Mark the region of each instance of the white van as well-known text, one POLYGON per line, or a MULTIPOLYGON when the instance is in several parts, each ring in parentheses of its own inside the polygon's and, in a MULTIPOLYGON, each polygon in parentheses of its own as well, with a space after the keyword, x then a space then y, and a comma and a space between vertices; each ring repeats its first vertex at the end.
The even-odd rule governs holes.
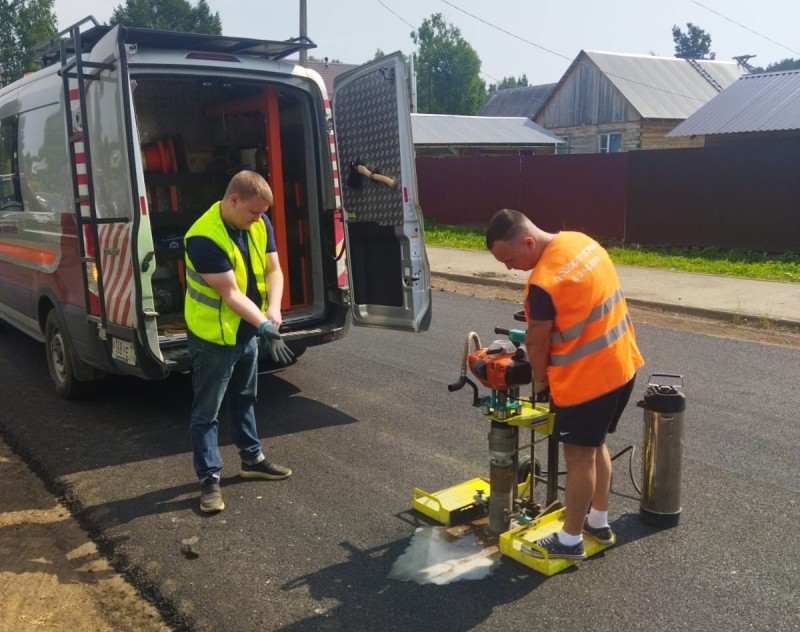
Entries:
POLYGON ((330 103, 319 74, 282 59, 314 45, 308 38, 270 41, 104 26, 89 18, 61 33, 57 47, 42 52, 45 68, 0 90, 0 318, 46 344, 48 364, 58 392, 67 399, 84 393, 105 373, 123 373, 153 379, 190 369, 183 315, 184 278, 183 235, 196 218, 221 197, 231 176, 241 168, 253 169, 266 177, 276 197, 270 216, 286 281, 283 304, 285 341, 299 356, 307 347, 340 339, 353 324, 421 331, 427 329, 431 315, 430 276, 424 247, 422 219, 418 201, 403 55, 396 53, 340 76, 330 103))

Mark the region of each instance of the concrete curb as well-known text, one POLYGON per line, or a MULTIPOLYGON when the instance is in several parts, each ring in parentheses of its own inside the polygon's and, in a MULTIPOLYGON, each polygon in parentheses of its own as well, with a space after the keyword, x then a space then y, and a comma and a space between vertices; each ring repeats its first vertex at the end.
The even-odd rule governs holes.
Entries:
MULTIPOLYGON (((744 321, 751 323, 762 323, 792 329, 800 329, 800 321, 785 319, 777 319, 736 312, 695 307, 630 298, 626 298, 627 302, 633 306, 652 308, 666 312, 691 315, 721 321, 740 323, 744 321)), ((523 291, 526 284, 513 281, 503 280, 452 273, 431 271, 432 278, 440 278, 462 283, 492 287, 506 287, 523 291)))

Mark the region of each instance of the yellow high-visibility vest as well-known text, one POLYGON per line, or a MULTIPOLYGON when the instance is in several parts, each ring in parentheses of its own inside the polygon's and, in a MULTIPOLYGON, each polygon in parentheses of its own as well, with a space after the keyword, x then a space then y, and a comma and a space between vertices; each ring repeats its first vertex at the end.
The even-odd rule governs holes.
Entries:
MULTIPOLYGON (((228 233, 221 215, 220 202, 213 204, 190 228, 184 238, 187 288, 184 311, 187 327, 193 334, 206 341, 222 345, 234 345, 241 319, 202 278, 196 271, 186 248, 187 240, 195 236, 202 236, 210 239, 226 253, 230 260, 238 288, 246 295, 248 274, 244 257, 228 233)), ((251 268, 255 277, 258 291, 262 298, 260 307, 262 312, 267 310, 266 261, 267 231, 264 221, 256 221, 246 233, 251 268)))

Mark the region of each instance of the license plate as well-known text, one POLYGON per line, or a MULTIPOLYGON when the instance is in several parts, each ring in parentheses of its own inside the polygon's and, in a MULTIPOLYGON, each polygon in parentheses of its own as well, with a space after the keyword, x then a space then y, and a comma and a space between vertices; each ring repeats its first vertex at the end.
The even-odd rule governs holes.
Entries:
POLYGON ((134 344, 132 342, 125 340, 116 338, 112 338, 112 357, 132 366, 136 366, 136 357, 134 344))

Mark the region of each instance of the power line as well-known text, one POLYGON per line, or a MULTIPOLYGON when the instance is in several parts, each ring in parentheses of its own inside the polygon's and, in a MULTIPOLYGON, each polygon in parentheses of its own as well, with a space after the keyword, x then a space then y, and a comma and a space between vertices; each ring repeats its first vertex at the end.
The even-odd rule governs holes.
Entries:
POLYGON ((446 4, 459 11, 495 29, 523 42, 547 52, 572 62, 572 58, 535 43, 504 29, 460 8, 447 0, 441 0, 446 4))
MULTIPOLYGON (((506 30, 461 8, 448 0, 442 0, 443 3, 493 28, 530 45, 572 62, 573 58, 567 56, 530 41, 506 30)), ((684 94, 653 85, 642 82, 607 71, 601 71, 593 66, 582 62, 578 62, 583 66, 597 72, 638 85, 661 92, 674 95, 683 98, 706 103, 708 100, 693 96, 684 94)))
POLYGON ((385 4, 382 0, 377 0, 379 4, 396 17, 409 26, 415 31, 418 29, 416 27, 406 20, 392 9, 385 4))
POLYGON ((800 56, 800 52, 794 50, 744 25, 734 20, 711 8, 704 5, 696 0, 690 0, 695 4, 744 29, 778 46, 795 54, 800 56))

